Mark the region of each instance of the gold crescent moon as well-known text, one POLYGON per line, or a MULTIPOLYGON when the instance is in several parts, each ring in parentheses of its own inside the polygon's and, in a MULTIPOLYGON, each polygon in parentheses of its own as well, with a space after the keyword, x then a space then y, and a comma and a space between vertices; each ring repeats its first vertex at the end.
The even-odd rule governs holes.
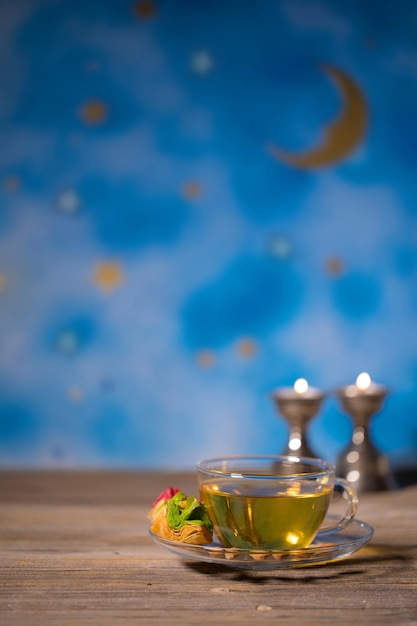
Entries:
POLYGON ((344 105, 337 118, 324 129, 322 143, 314 149, 300 153, 292 153, 284 150, 274 145, 269 146, 270 153, 276 158, 295 167, 308 169, 327 166, 341 160, 355 148, 363 138, 368 123, 368 108, 365 98, 357 84, 345 73, 339 69, 328 65, 322 65, 322 69, 332 80, 340 90, 344 105))

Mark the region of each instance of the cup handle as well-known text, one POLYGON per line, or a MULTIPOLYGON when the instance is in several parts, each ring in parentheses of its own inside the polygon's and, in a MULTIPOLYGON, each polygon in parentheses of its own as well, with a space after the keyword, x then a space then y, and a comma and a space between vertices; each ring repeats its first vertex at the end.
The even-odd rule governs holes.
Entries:
POLYGON ((340 487, 345 494, 347 501, 347 508, 343 517, 334 525, 323 528, 319 530, 318 535, 322 535, 331 532, 336 532, 346 527, 348 523, 352 520, 356 513, 358 505, 358 498, 355 490, 344 478, 335 478, 334 487, 340 487))

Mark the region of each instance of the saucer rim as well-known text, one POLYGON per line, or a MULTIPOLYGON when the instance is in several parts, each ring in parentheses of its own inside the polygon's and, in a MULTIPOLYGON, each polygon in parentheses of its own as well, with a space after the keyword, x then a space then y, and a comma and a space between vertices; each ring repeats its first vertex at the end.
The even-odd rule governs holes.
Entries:
POLYGON ((271 550, 259 549, 251 550, 239 548, 226 548, 221 545, 217 537, 212 543, 201 545, 188 544, 162 538, 149 530, 150 537, 158 544, 184 559, 201 561, 224 566, 247 569, 274 569, 291 568, 323 564, 339 560, 347 557, 363 548, 372 538, 374 534, 374 529, 370 524, 355 518, 340 530, 321 534, 308 547, 291 550, 271 550), (350 529, 356 530, 357 536, 346 535, 350 529), (232 555, 228 558, 224 555, 232 555))

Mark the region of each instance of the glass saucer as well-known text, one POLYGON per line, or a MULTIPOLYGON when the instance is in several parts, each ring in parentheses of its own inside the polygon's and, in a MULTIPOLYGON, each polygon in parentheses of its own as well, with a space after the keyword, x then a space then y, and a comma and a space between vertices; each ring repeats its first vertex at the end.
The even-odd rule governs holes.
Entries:
POLYGON ((192 559, 241 569, 264 570, 285 569, 308 566, 333 562, 351 555, 359 550, 369 542, 373 535, 374 529, 364 522, 357 520, 352 520, 343 530, 336 532, 321 533, 309 547, 292 550, 250 550, 235 548, 224 548, 214 535, 212 544, 200 545, 193 545, 164 539, 149 531, 154 541, 184 559, 192 559))

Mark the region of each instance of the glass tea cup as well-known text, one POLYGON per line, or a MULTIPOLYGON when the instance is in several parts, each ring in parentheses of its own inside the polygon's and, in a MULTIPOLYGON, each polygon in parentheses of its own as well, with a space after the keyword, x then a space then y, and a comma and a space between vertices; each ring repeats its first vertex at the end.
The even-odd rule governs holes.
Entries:
POLYGON ((358 501, 355 490, 343 479, 335 476, 335 466, 321 459, 290 456, 230 456, 203 460, 197 463, 197 474, 200 496, 205 505, 216 534, 223 546, 246 549, 290 550, 307 547, 319 533, 336 532, 346 526, 355 515, 358 501), (346 501, 343 513, 332 525, 322 526, 336 490, 341 490, 346 501))

